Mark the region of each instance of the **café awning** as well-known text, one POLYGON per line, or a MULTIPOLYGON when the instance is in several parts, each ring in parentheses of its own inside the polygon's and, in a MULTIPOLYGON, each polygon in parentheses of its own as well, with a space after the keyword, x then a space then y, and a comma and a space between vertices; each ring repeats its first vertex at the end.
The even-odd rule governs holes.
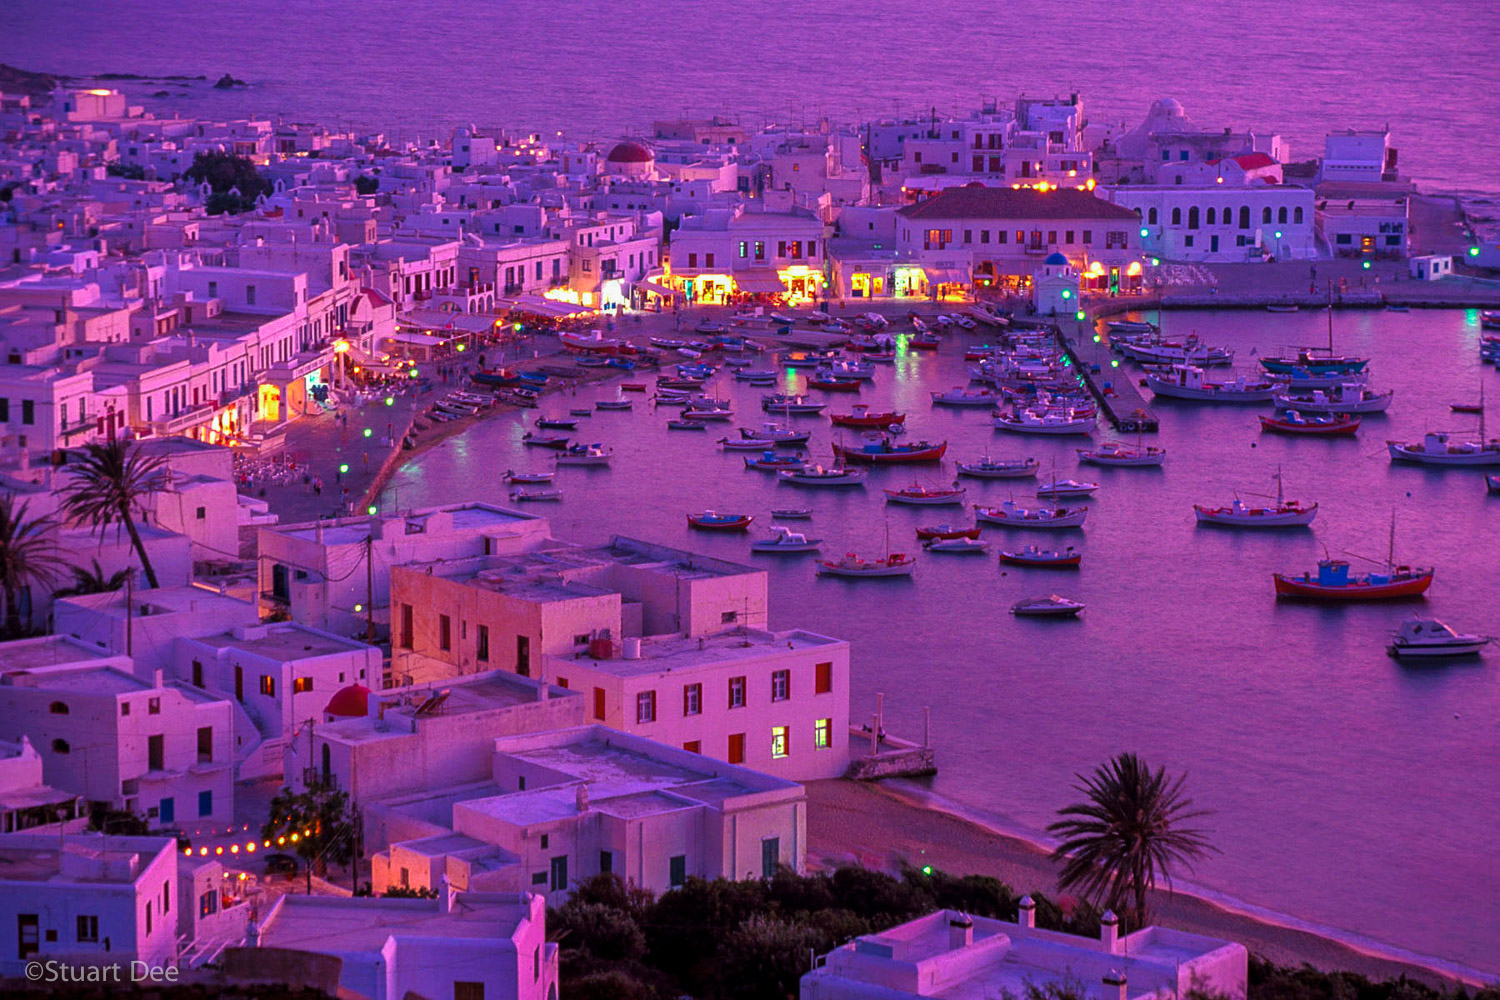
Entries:
POLYGON ((786 287, 777 272, 767 269, 753 269, 734 274, 734 281, 738 291, 750 293, 778 294, 786 291, 786 287))

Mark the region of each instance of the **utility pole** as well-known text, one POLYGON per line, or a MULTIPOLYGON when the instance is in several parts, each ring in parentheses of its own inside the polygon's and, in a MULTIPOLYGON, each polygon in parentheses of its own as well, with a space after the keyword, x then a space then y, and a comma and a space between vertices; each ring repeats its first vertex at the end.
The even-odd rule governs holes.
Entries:
POLYGON ((133 625, 132 608, 133 586, 133 570, 127 574, 125 585, 125 607, 127 656, 133 656, 133 625))
POLYGON ((374 578, 373 555, 373 544, 374 522, 370 526, 370 533, 366 541, 367 583, 367 590, 366 613, 367 618, 366 631, 366 641, 373 644, 375 640, 375 627, 373 597, 374 578))

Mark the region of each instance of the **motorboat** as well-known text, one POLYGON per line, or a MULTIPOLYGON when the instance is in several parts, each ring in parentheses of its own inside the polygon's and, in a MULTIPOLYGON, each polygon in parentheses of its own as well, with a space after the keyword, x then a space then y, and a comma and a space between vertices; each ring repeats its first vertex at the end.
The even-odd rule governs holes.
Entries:
POLYGON ((673 430, 706 431, 708 426, 706 422, 699 420, 683 418, 675 418, 667 421, 666 426, 673 430))
POLYGON ((1163 464, 1166 454, 1166 449, 1153 446, 1148 446, 1132 448, 1124 446, 1118 442, 1112 441, 1103 443, 1093 449, 1076 449, 1079 462, 1101 466, 1124 467, 1158 467, 1163 464))
POLYGON ((1099 489, 1100 484, 1069 479, 1054 479, 1038 485, 1035 492, 1038 497, 1057 498, 1080 498, 1090 496, 1099 489))
POLYGON ((696 403, 691 403, 684 407, 681 414, 683 419, 703 421, 725 421, 732 420, 734 415, 732 410, 726 408, 712 407, 702 407, 696 403))
POLYGON ((735 371, 733 375, 735 380, 749 383, 771 385, 778 379, 779 373, 773 370, 763 369, 742 368, 735 371))
POLYGON ((817 565, 818 575, 858 578, 890 577, 911 576, 916 562, 904 553, 893 553, 887 556, 868 560, 853 553, 846 553, 840 560, 818 560, 817 565))
POLYGON ((807 444, 813 432, 797 430, 779 424, 767 422, 757 429, 740 428, 741 437, 763 440, 769 440, 783 446, 807 444))
POLYGON ((924 440, 907 443, 896 443, 889 435, 881 435, 875 440, 867 439, 859 446, 848 446, 835 442, 833 448, 835 456, 847 463, 866 464, 898 464, 940 462, 946 452, 947 441, 935 443, 924 440))
POLYGON ((941 343, 939 337, 934 333, 917 333, 909 337, 907 345, 909 349, 925 351, 938 349, 941 343))
POLYGON ((804 534, 792 531, 784 526, 774 525, 770 527, 774 533, 771 538, 752 542, 751 551, 763 553, 783 553, 792 554, 818 551, 822 539, 809 538, 804 534))
POLYGON ((762 395, 761 403, 763 411, 786 414, 820 414, 828 404, 808 400, 805 395, 776 393, 762 395))
POLYGON ((560 501, 562 497, 562 491, 558 489, 542 489, 538 490, 512 490, 509 495, 513 501, 522 502, 549 501, 560 501))
POLYGON ((576 430, 578 425, 577 419, 557 417, 539 417, 534 422, 535 426, 542 429, 553 429, 576 430))
POLYGON ((779 482, 802 486, 825 487, 846 487, 862 485, 868 477, 868 469, 850 469, 839 466, 828 468, 818 465, 794 469, 782 470, 777 473, 779 482))
POLYGON ((1110 333, 1151 334, 1157 332, 1157 326, 1146 321, 1130 320, 1111 320, 1106 322, 1106 328, 1110 333))
POLYGON ((1363 371, 1352 375, 1343 373, 1317 373, 1301 368, 1295 368, 1291 372, 1279 373, 1272 379, 1283 384, 1284 391, 1291 393, 1300 393, 1315 389, 1330 389, 1347 382, 1362 382, 1368 377, 1368 371, 1363 371))
POLYGON ((507 468, 505 475, 506 481, 513 484, 531 484, 550 483, 554 477, 555 472, 521 472, 507 468))
POLYGON ((1383 412, 1391 405, 1395 390, 1379 392, 1366 388, 1362 383, 1342 382, 1330 388, 1296 392, 1280 390, 1273 395, 1272 400, 1277 407, 1283 409, 1293 409, 1306 413, 1330 413, 1363 414, 1383 412))
POLYGON ((940 392, 931 392, 932 404, 960 407, 989 407, 997 404, 1001 398, 999 394, 993 390, 964 387, 956 387, 940 392))
POLYGON ((1042 413, 1027 410, 999 414, 993 418, 994 428, 1015 433, 1046 435, 1089 435, 1098 423, 1095 415, 1080 416, 1067 409, 1057 411, 1052 410, 1042 413))
POLYGON ((1043 597, 1026 598, 1016 602, 1011 607, 1012 614, 1017 616, 1062 618, 1078 616, 1086 607, 1083 603, 1054 594, 1043 597))
POLYGON ((745 458, 744 462, 747 469, 762 471, 777 472, 785 470, 801 469, 807 465, 806 459, 799 455, 783 455, 767 449, 757 458, 745 458))
POLYGON ((958 475, 971 478, 990 479, 1005 479, 1028 478, 1036 476, 1040 464, 1037 458, 1009 459, 992 459, 987 456, 976 462, 955 462, 958 475))
POLYGON ((1388 652, 1398 658, 1449 658, 1476 655, 1492 640, 1489 636, 1459 633, 1446 624, 1436 619, 1414 616, 1404 620, 1388 647, 1388 652))
POLYGON ((568 448, 569 438, 564 435, 541 435, 526 431, 521 440, 524 445, 530 447, 539 447, 560 450, 568 448))
POLYGON ((1342 413, 1317 416, 1307 416, 1296 410, 1285 410, 1278 414, 1271 416, 1260 415, 1259 419, 1262 431, 1296 435, 1330 436, 1353 435, 1358 431, 1362 417, 1342 413))
POLYGON ((1450 432, 1428 432, 1420 443, 1386 442, 1391 461, 1396 461, 1437 466, 1453 466, 1484 467, 1500 465, 1500 439, 1455 442, 1450 432))
POLYGON ((1231 527, 1264 528, 1304 527, 1311 524, 1318 512, 1318 503, 1306 504, 1284 498, 1281 473, 1279 468, 1276 477, 1277 490, 1274 506, 1251 506, 1237 496, 1228 506, 1211 507, 1195 504, 1194 511, 1198 523, 1231 527))
POLYGON ((1194 334, 1181 343, 1164 341, 1157 337, 1137 340, 1123 339, 1112 341, 1113 347, 1128 357, 1142 364, 1183 364, 1207 367, 1220 367, 1233 365, 1235 352, 1231 349, 1211 346, 1201 342, 1194 334))
POLYGON ((828 377, 849 378, 865 381, 874 380, 875 370, 874 365, 866 360, 841 359, 821 366, 815 370, 814 375, 819 378, 828 377))
POLYGON ((1086 519, 1088 508, 1083 506, 1070 507, 1066 506, 1033 508, 1021 508, 1010 499, 995 507, 974 507, 976 521, 1010 527, 1045 529, 1065 529, 1081 527, 1086 519))
POLYGON ((989 543, 983 540, 966 537, 940 540, 936 539, 924 542, 923 550, 934 553, 961 554, 975 554, 982 555, 988 552, 989 543))
POLYGON ((957 526, 944 523, 939 525, 931 526, 919 526, 916 530, 916 537, 920 540, 947 540, 959 538, 979 538, 982 529, 979 525, 967 526, 957 526))
POLYGON ((612 455, 612 451, 598 444, 576 444, 559 453, 556 457, 557 465, 586 466, 609 466, 612 455))
POLYGON ((735 513, 721 514, 710 509, 698 514, 688 514, 687 520, 690 527, 703 530, 728 531, 746 531, 754 519, 752 515, 735 513))
POLYGON ((648 341, 650 345, 669 350, 675 350, 686 346, 686 341, 672 338, 654 337, 649 337, 648 341))
POLYGON ((773 518, 784 520, 801 520, 810 519, 813 513, 811 508, 773 508, 771 512, 773 518))
POLYGON ((1255 403, 1269 401, 1278 390, 1278 384, 1268 380, 1252 380, 1242 375, 1228 381, 1210 381, 1205 370, 1194 365, 1173 365, 1166 372, 1150 371, 1146 377, 1147 386, 1158 396, 1200 402, 1231 403, 1255 403))
POLYGON ((911 505, 941 506, 948 505, 962 505, 967 491, 963 487, 949 488, 937 488, 915 484, 899 489, 884 489, 888 503, 911 505))
POLYGON ((1455 413, 1476 414, 1482 413, 1484 409, 1484 405, 1479 402, 1455 402, 1450 404, 1450 410, 1455 413))
POLYGON ((1029 545, 1017 550, 1001 550, 999 558, 1001 563, 1033 568, 1078 568, 1081 563, 1081 554, 1072 545, 1063 550, 1044 550, 1035 545, 1029 545))
POLYGON ((866 404, 855 404, 849 413, 836 413, 830 415, 830 421, 835 426, 861 428, 884 429, 904 423, 907 414, 894 411, 871 412, 866 404))
POLYGON ((647 391, 647 387, 645 383, 635 382, 625 382, 620 385, 621 392, 643 393, 647 391))

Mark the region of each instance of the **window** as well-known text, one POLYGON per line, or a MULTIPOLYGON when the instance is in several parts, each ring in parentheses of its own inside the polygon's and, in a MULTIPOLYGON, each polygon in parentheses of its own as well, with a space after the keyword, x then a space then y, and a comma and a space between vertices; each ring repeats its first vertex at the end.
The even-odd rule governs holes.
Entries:
MULTIPOLYGON (((131 713, 131 706, 129 701, 122 701, 120 704, 121 712, 121 716, 129 716, 131 713)), ((202 686, 200 683, 198 686, 202 686)))
MULTIPOLYGON (((256 302, 256 289, 254 285, 246 285, 246 305, 254 305, 256 302)), ((410 279, 408 279, 408 291, 409 289, 409 283, 410 279)))
POLYGON ((762 241, 756 241, 754 245, 754 260, 765 260, 765 243, 762 241))
POLYGON ((833 662, 816 663, 815 670, 815 694, 831 693, 833 689, 833 662))
POLYGON ((400 646, 405 649, 413 649, 414 622, 413 608, 410 604, 402 603, 401 608, 400 646))
POLYGON ((554 891, 562 891, 566 889, 568 884, 568 859, 565 854, 551 858, 550 869, 549 890, 554 891))
POLYGON ((789 750, 788 728, 784 726, 777 726, 772 728, 771 753, 772 758, 783 758, 788 756, 789 750))
POLYGON ((489 629, 487 625, 479 624, 477 628, 476 643, 476 660, 480 662, 488 662, 490 657, 489 629))
POLYGON ((744 707, 746 703, 746 676, 729 678, 728 687, 728 709, 744 707))
POLYGON ((1058 231, 1048 231, 1048 236, 1047 241, 1048 245, 1055 245, 1058 241, 1057 237, 1058 235, 1058 231))
POLYGON ((1199 226, 1199 210, 1197 206, 1191 206, 1188 211, 1188 228, 1196 230, 1199 226))
POLYGON ((147 899, 145 907, 145 919, 146 931, 149 936, 153 931, 153 909, 151 901, 147 899))
POLYGON ((1250 210, 1248 206, 1241 206, 1239 210, 1239 219, 1238 217, 1239 229, 1250 229, 1250 210))
POLYGON ((533 873, 531 881, 533 885, 546 885, 548 882, 548 871, 539 872, 533 873))
POLYGON ((833 719, 817 719, 815 723, 814 746, 819 749, 832 748, 832 729, 833 719))
POLYGON ((1002 230, 996 230, 996 243, 1002 245, 1008 243, 1008 231, 1002 230))
POLYGON ((738 246, 738 257, 741 259, 746 259, 748 255, 748 241, 739 241, 738 246))
POLYGON ((1065 233, 1064 243, 1070 245, 1074 243, 1074 231, 1068 229, 1065 233))
POLYGON ((270 675, 261 675, 259 687, 260 692, 263 696, 274 697, 276 692, 276 682, 274 677, 270 675))
POLYGON ((1172 209, 1171 220, 1171 225, 1175 227, 1180 226, 1182 222, 1182 212, 1180 207, 1175 207, 1172 209))
POLYGON ((209 281, 207 295, 210 298, 216 298, 218 293, 217 281, 209 281))
POLYGON ((1342 233, 1336 235, 1336 243, 1343 245, 1348 245, 1352 243, 1352 239, 1351 234, 1346 233, 1342 233))
POLYGON ((737 618, 737 611, 725 611, 721 613, 721 624, 731 624, 736 622, 737 618))
POLYGON ((206 520, 206 507, 200 506, 196 508, 195 516, 197 520, 206 520))
POLYGON ((164 770, 164 735, 157 734, 148 737, 148 770, 157 771, 164 770))
POLYGON ((705 268, 713 268, 715 265, 715 257, 714 253, 705 253, 705 268))
POLYGON ((654 723, 656 716, 655 691, 645 691, 637 694, 637 724, 654 723))
POLYGON ((530 638, 526 636, 517 636, 516 672, 521 676, 530 676, 530 638))
POLYGON ((700 682, 695 684, 685 685, 683 689, 683 716, 693 716, 700 715, 702 711, 702 686, 700 682))
POLYGON ((771 878, 775 875, 780 862, 779 837, 771 837, 762 840, 762 878, 771 878))
POLYGON ((1387 246, 1398 246, 1402 245, 1403 239, 1401 235, 1389 235, 1384 237, 1384 244, 1387 246))
POLYGON ((600 687, 593 687, 593 710, 594 718, 598 720, 603 720, 606 715, 606 697, 605 690, 600 687))
POLYGON ((973 231, 968 229, 963 231, 963 243, 966 245, 973 243, 973 231))
POLYGON ((35 412, 35 403, 31 400, 22 400, 22 425, 30 425, 34 424, 35 412))
POLYGON ((293 693, 296 694, 312 692, 314 689, 314 682, 312 676, 296 677, 293 682, 293 693))
POLYGON ((785 258, 788 256, 787 245, 787 241, 778 241, 777 250, 777 256, 781 258, 785 258))
POLYGON ((542 834, 540 837, 540 848, 544 850, 548 849, 550 845, 550 834, 542 834))
POLYGON ((774 702, 787 700, 789 696, 790 682, 790 670, 779 670, 773 672, 771 678, 771 700, 774 702))
POLYGON ((1191 234, 1184 237, 1184 246, 1187 248, 1192 248, 1194 245, 1194 238, 1191 234))
POLYGON ((1271 207, 1267 206, 1263 208, 1262 215, 1262 224, 1270 224, 1272 220, 1272 212, 1271 207))
POLYGON ((169 913, 171 908, 171 884, 170 880, 165 880, 162 889, 162 896, 161 909, 163 914, 169 913))
POLYGON ((611 851, 605 850, 601 850, 599 856, 599 870, 600 874, 610 874, 613 870, 613 855, 611 851))
POLYGON ((578 646, 584 646, 589 644, 590 640, 589 634, 585 633, 573 635, 573 645, 578 646))
POLYGON ((439 614, 439 646, 441 651, 451 651, 452 636, 451 623, 451 618, 447 615, 439 614))
POLYGON ((211 763, 213 759, 213 726, 198 727, 196 734, 197 753, 198 763, 211 763))
POLYGON ((697 260, 697 253, 688 253, 688 268, 697 268, 698 265, 697 260))
POLYGON ((732 764, 743 764, 745 760, 745 733, 737 733, 728 735, 728 742, 727 761, 732 764))
POLYGON ((669 859, 669 883, 672 888, 683 886, 686 880, 686 855, 675 855, 669 859))
POLYGON ((199 909, 201 917, 207 917, 217 912, 218 908, 219 894, 217 889, 211 888, 202 894, 199 899, 199 909))
POLYGON ((701 741, 697 740, 684 742, 683 749, 688 752, 695 753, 701 753, 701 741))
POLYGON ((1304 220, 1304 212, 1301 206, 1294 208, 1293 215, 1293 224, 1302 224, 1304 220))
POLYGON ((208 817, 212 815, 213 811, 213 794, 212 790, 204 790, 199 792, 198 799, 198 813, 199 817, 208 817))
POLYGON ((50 714, 63 715, 69 714, 69 708, 66 703, 59 701, 54 701, 49 706, 49 710, 50 714))
POLYGON ((1286 206, 1282 206, 1278 209, 1277 218, 1278 223, 1285 224, 1288 222, 1288 210, 1286 206))
POLYGON ((453 981, 454 993, 453 1000, 485 1000, 484 982, 472 981, 453 981))
POLYGON ((59 738, 53 740, 51 744, 51 748, 54 753, 66 755, 70 753, 70 746, 67 741, 59 738))
POLYGON ((980 230, 980 244, 986 244, 990 243, 990 238, 991 234, 989 230, 980 230))

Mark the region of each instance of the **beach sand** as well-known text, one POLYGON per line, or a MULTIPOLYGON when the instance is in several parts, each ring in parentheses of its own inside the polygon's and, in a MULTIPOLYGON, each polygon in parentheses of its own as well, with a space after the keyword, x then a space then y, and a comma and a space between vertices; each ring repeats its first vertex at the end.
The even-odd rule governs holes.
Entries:
MULTIPOLYGON (((838 780, 805 782, 808 797, 807 856, 809 868, 830 868, 851 862, 892 872, 903 860, 915 866, 929 865, 954 875, 979 874, 994 876, 1020 891, 1043 891, 1056 898, 1055 869, 1044 850, 1026 841, 994 832, 964 818, 917 804, 897 791, 877 784, 838 780)), ((1295 966, 1305 963, 1324 970, 1357 972, 1376 979, 1406 976, 1433 984, 1451 981, 1429 969, 1364 953, 1344 944, 1306 931, 1275 925, 1193 896, 1158 892, 1152 904, 1156 924, 1242 942, 1251 952, 1279 964, 1295 966)))

